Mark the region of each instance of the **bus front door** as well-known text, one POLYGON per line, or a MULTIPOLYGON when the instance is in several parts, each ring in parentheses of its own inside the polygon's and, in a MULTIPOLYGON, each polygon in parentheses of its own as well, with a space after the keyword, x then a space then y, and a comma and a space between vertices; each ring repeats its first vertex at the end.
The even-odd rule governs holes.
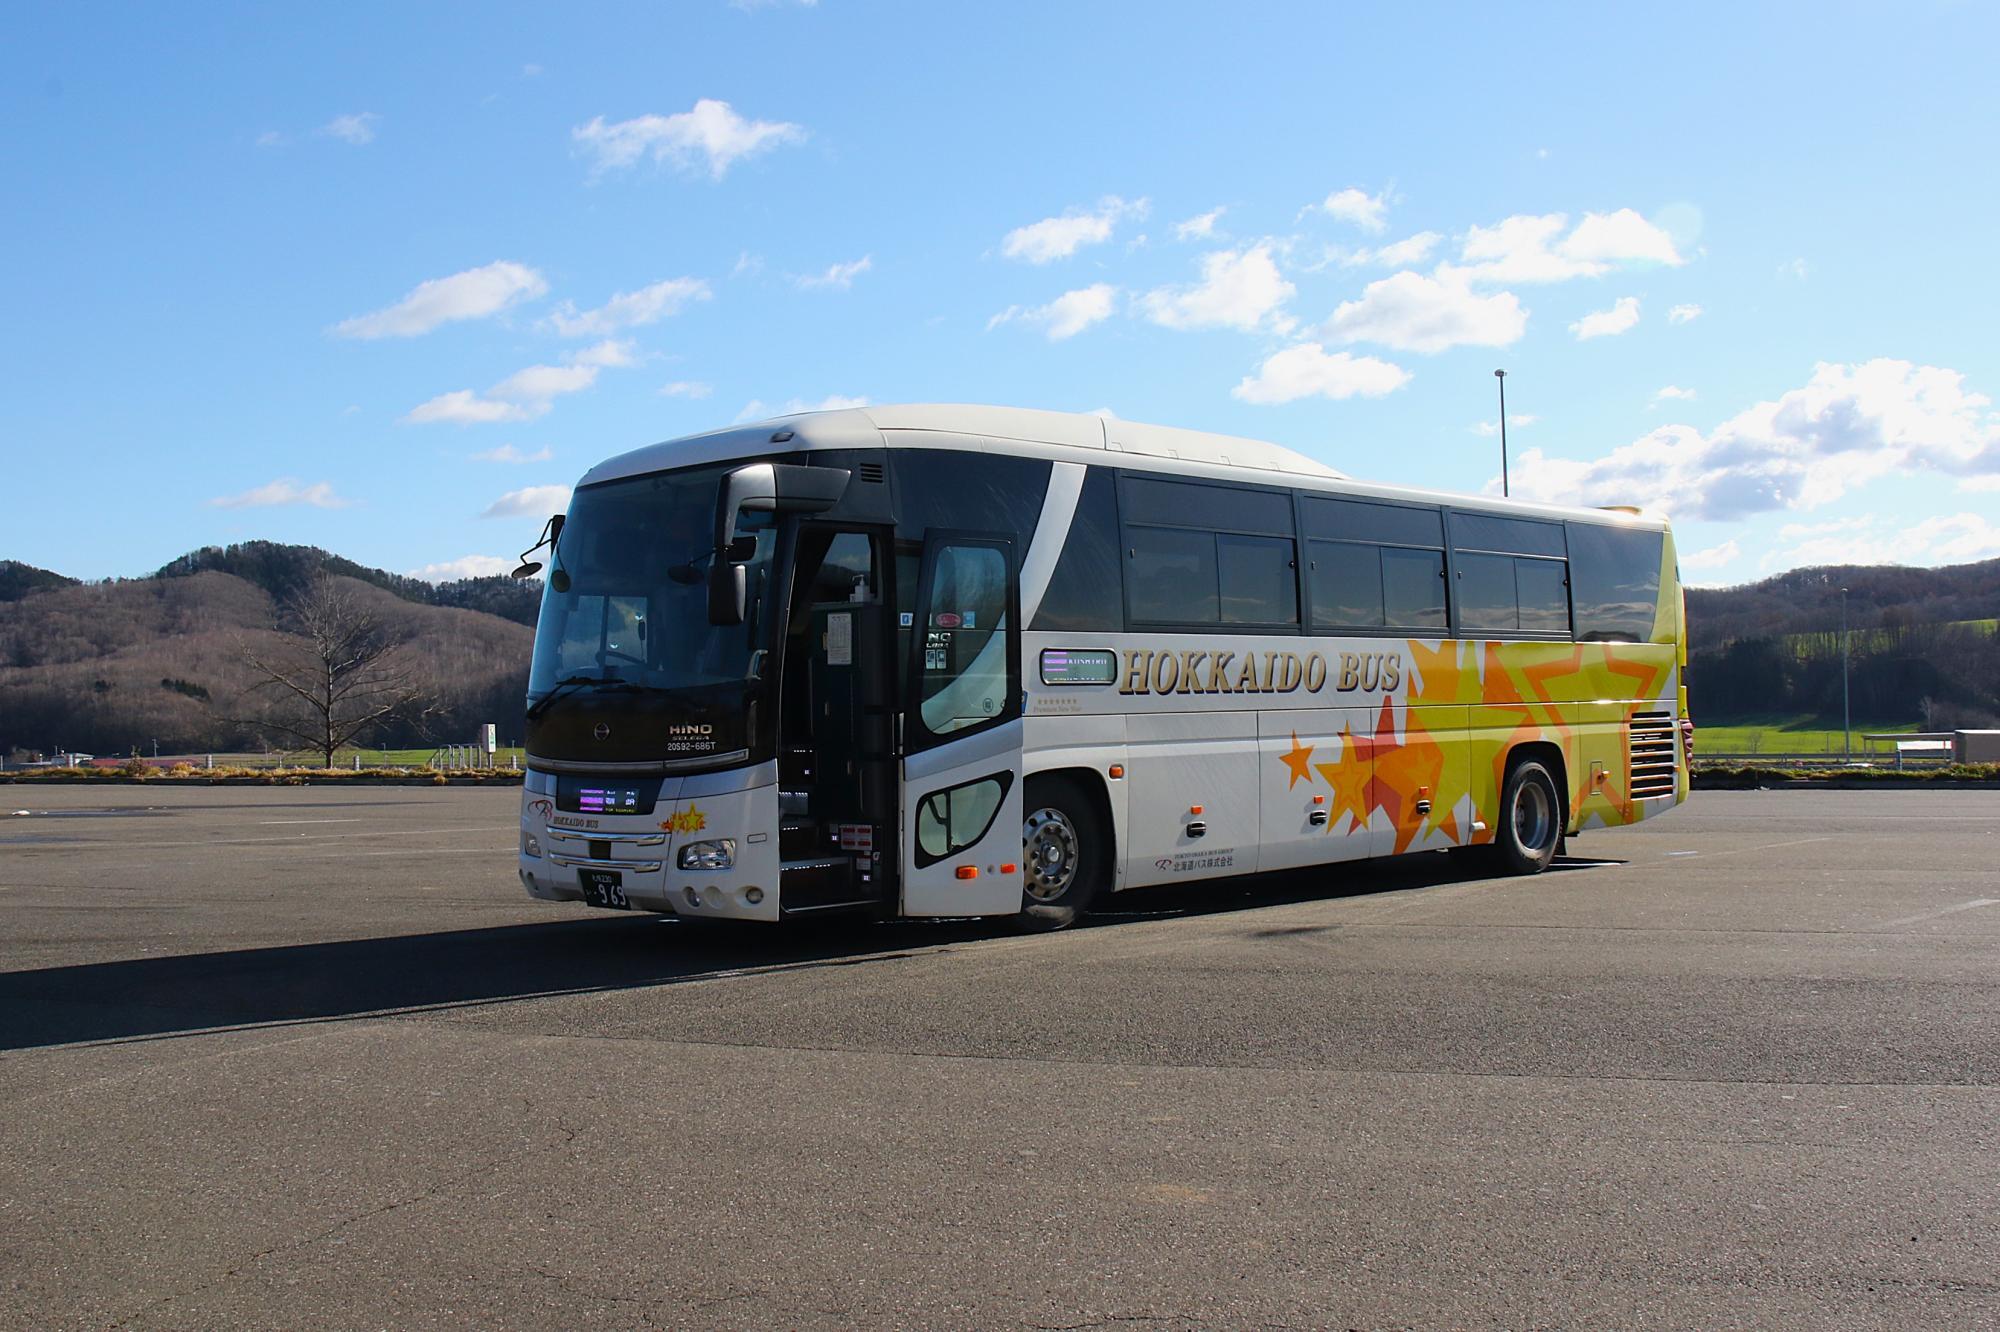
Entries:
POLYGON ((1001 534, 932 532, 928 535, 911 612, 902 784, 902 911, 911 916, 1012 914, 1022 905, 1022 697, 1017 576, 1013 542, 1001 534))

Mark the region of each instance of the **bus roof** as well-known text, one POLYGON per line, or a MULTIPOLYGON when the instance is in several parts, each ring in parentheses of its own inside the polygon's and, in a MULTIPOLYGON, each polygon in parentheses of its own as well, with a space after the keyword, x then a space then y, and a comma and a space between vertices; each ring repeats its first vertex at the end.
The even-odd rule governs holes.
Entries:
POLYGON ((1359 481, 1300 452, 1267 442, 1087 414, 962 404, 899 404, 807 412, 750 422, 654 444, 611 458, 592 468, 577 484, 585 485, 682 467, 781 452, 908 447, 989 449, 997 443, 1007 452, 1050 459, 1193 475, 1209 479, 1288 484, 1335 493, 1430 503, 1456 502, 1505 511, 1567 517, 1588 516, 1598 521, 1641 526, 1665 525, 1661 517, 1621 507, 1616 511, 1552 505, 1359 481))

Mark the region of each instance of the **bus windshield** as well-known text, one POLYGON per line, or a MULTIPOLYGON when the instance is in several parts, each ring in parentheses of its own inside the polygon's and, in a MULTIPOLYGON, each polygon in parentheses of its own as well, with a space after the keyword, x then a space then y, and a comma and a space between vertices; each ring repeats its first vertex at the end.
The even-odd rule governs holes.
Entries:
POLYGON ((766 655, 766 597, 775 535, 770 513, 745 512, 737 522, 738 535, 755 537, 756 551, 745 564, 749 598, 743 624, 718 627, 709 623, 705 585, 718 480, 728 468, 711 467, 632 478, 576 491, 545 583, 528 689, 530 700, 549 698, 556 690, 676 692, 743 684, 758 677, 766 655))

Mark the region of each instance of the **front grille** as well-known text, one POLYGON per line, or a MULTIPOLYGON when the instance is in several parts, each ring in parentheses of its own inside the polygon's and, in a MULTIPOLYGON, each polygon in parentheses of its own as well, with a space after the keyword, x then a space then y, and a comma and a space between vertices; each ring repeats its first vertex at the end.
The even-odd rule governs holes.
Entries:
POLYGON ((1674 795, 1676 727, 1672 715, 1664 712, 1639 712, 1630 719, 1628 788, 1632 800, 1674 795))

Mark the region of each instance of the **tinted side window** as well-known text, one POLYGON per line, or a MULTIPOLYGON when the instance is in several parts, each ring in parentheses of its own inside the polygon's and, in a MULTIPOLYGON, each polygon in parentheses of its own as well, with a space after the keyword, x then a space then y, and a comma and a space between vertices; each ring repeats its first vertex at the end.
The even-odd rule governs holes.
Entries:
POLYGON ((1025 550, 1032 538, 1043 505, 1051 466, 1049 461, 956 450, 890 449, 899 519, 897 529, 899 539, 920 541, 927 529, 1002 532, 1015 536, 1015 550, 1025 550))
POLYGON ((1288 538, 1217 534, 1216 542, 1221 621, 1234 624, 1296 624, 1298 619, 1294 542, 1288 538))
POLYGON ((1212 533, 1168 528, 1130 528, 1127 532, 1131 555, 1128 573, 1130 609, 1134 620, 1174 623, 1218 622, 1220 615, 1215 539, 1212 533))
POLYGON ((1565 565, 1561 560, 1520 558, 1514 562, 1519 614, 1519 628, 1527 632, 1565 634, 1570 630, 1568 589, 1565 565))
POLYGON ((1663 533, 1596 524, 1572 523, 1569 529, 1572 593, 1575 608, 1576 636, 1580 641, 1644 642, 1650 639, 1656 615, 1663 554, 1663 533))
POLYGON ((1124 516, 1126 522, 1205 528, 1215 530, 1290 535, 1294 529, 1290 494, 1238 489, 1234 487, 1187 482, 1162 481, 1127 475, 1124 494, 1124 516))
POLYGON ((1340 540, 1434 547, 1444 546, 1441 511, 1364 501, 1333 499, 1308 495, 1303 497, 1304 535, 1340 540))
POLYGON ((1512 631, 1519 628, 1512 557, 1480 554, 1460 554, 1455 561, 1460 626, 1467 629, 1512 631))
POLYGON ((1123 563, 1119 557, 1114 478, 1109 468, 1091 467, 1087 472, 1074 517, 1062 551, 1031 626, 1037 630, 1080 631, 1115 631, 1123 629, 1122 579, 1123 563))
POLYGON ((1494 552, 1563 557, 1566 553, 1563 527, 1560 523, 1454 511, 1452 518, 1452 536, 1454 548, 1494 552))
POLYGON ((1313 541, 1308 544, 1311 563, 1312 617, 1315 628, 1369 628, 1385 626, 1382 547, 1347 542, 1313 541))
POLYGON ((1447 626, 1443 554, 1439 551, 1384 548, 1381 553, 1384 612, 1384 622, 1391 627, 1441 629, 1447 626))

